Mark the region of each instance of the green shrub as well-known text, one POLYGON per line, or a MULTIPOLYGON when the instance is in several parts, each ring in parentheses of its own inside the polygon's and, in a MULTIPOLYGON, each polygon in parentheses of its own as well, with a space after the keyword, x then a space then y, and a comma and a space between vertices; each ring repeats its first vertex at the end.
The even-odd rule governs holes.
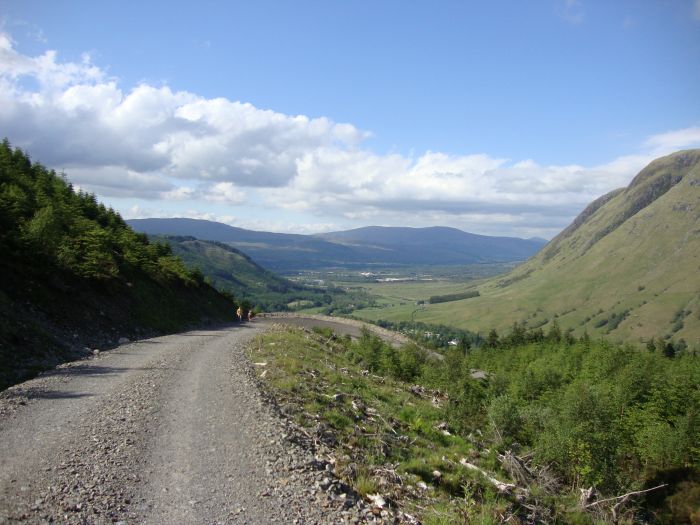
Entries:
POLYGON ((506 394, 493 398, 490 402, 487 409, 487 416, 489 427, 494 435, 497 442, 507 445, 517 440, 523 424, 518 408, 513 399, 506 394))

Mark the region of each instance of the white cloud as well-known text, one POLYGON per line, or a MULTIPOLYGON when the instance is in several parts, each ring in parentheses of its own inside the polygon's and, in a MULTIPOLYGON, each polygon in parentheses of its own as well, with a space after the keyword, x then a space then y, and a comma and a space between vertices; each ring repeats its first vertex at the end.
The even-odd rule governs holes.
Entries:
POLYGON ((246 192, 237 187, 232 182, 222 182, 213 184, 199 184, 196 188, 188 186, 180 186, 161 193, 158 198, 169 201, 193 201, 200 200, 209 202, 227 204, 231 205, 240 204, 246 201, 246 192))
POLYGON ((655 135, 648 138, 645 144, 655 156, 667 154, 673 151, 694 146, 700 146, 700 127, 688 127, 690 128, 681 129, 655 135))
POLYGON ((181 186, 170 190, 165 192, 161 192, 160 197, 161 199, 169 201, 178 201, 191 200, 196 198, 197 193, 195 189, 190 187, 185 186, 181 186))
POLYGON ((337 124, 325 118, 312 119, 305 116, 291 116, 257 108, 249 104, 223 99, 206 99, 191 93, 143 84, 125 92, 87 57, 80 63, 60 62, 54 50, 34 58, 19 53, 8 35, 0 33, 0 122, 15 144, 28 147, 47 164, 65 167, 115 165, 139 172, 158 171, 169 177, 229 182, 247 186, 283 186, 295 176, 297 160, 307 152, 321 147, 348 148, 360 143, 368 135, 349 124, 337 124))
MULTIPOLYGON (((183 210, 177 214, 209 216, 210 210, 243 204, 249 207, 287 210, 318 218, 309 228, 341 223, 411 225, 446 224, 478 232, 551 235, 565 226, 586 204, 611 189, 625 185, 652 158, 684 147, 700 145, 700 128, 693 127, 650 136, 637 154, 620 157, 600 166, 544 165, 532 159, 512 160, 481 154, 451 155, 434 150, 420 155, 378 154, 362 147, 369 134, 349 124, 339 124, 323 117, 291 116, 223 98, 208 99, 189 92, 142 83, 126 91, 86 56, 80 63, 61 62, 53 50, 34 57, 18 53, 10 36, 0 32, 0 126, 14 144, 23 147, 45 164, 64 171, 75 184, 109 198, 174 201, 201 211, 183 210)), ((262 222, 278 231, 309 229, 303 226, 266 219, 262 222)), ((568 10, 582 9, 580 1, 561 4, 568 10)))
POLYGON ((220 182, 209 187, 203 194, 203 199, 207 201, 231 204, 240 204, 246 201, 246 194, 232 183, 230 182, 220 182))
POLYGON ((138 172, 124 169, 123 167, 106 165, 97 167, 73 167, 68 174, 71 181, 84 190, 94 192, 103 197, 159 199, 165 194, 176 191, 172 183, 165 178, 156 174, 138 172))

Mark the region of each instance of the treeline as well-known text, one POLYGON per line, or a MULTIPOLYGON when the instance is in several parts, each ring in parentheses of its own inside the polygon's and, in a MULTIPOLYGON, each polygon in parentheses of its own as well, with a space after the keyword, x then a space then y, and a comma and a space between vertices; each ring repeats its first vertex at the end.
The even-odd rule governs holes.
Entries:
MULTIPOLYGON (((484 345, 489 348, 508 348, 525 344, 543 342, 572 344, 576 342, 590 343, 590 338, 586 332, 577 338, 573 335, 574 329, 570 328, 562 331, 557 320, 553 320, 546 333, 541 327, 529 328, 522 323, 515 322, 510 332, 504 335, 499 335, 495 329, 491 330, 484 341, 484 345)), ((667 338, 652 338, 645 343, 644 348, 650 352, 669 358, 688 354, 697 356, 700 348, 690 348, 685 340, 681 338, 675 341, 667 338)))
POLYGON ((63 176, 31 160, 29 156, 5 139, 0 145, 0 388, 68 359, 75 359, 85 347, 102 348, 115 345, 121 335, 129 337, 175 331, 206 322, 232 320, 235 307, 230 300, 207 284, 201 271, 188 269, 165 242, 150 243, 145 235, 134 232, 116 211, 97 201, 95 195, 74 188, 63 176))
MULTIPOLYGON (((441 362, 429 361, 417 347, 398 352, 366 333, 353 351, 372 373, 385 374, 449 394, 444 416, 448 427, 462 436, 477 436, 492 457, 512 454, 529 460, 531 468, 548 473, 546 486, 537 486, 538 481, 530 481, 529 490, 549 502, 554 520, 591 524, 613 506, 592 506, 589 514, 578 504, 582 489, 591 489, 597 500, 663 486, 625 501, 616 509, 617 519, 624 515, 629 522, 664 523, 695 523, 700 516, 700 358, 691 351, 679 352, 672 358, 655 346, 645 349, 582 338, 576 339, 553 328, 548 333, 530 332, 517 325, 515 331, 500 337, 494 332, 490 340, 466 353, 463 348, 449 348, 441 362)), ((495 461, 484 464, 506 480, 514 474, 495 461)))
POLYGON ((479 291, 474 290, 453 294, 437 295, 429 297, 428 302, 431 304, 436 304, 440 303, 457 301, 470 298, 479 297, 480 295, 479 291))
POLYGON ((98 281, 127 276, 135 271, 144 271, 159 281, 177 279, 193 287, 203 282, 202 272, 188 270, 178 258, 174 257, 168 243, 149 243, 145 235, 134 232, 115 211, 98 202, 94 194, 78 191, 62 176, 38 163, 32 163, 29 157, 19 149, 13 149, 6 138, 0 146, 0 246, 5 257, 21 260, 31 260, 33 266, 39 265, 47 269, 61 268, 83 278, 98 281))
POLYGON ((446 350, 453 346, 465 351, 473 347, 484 345, 484 338, 478 334, 470 331, 440 324, 431 324, 414 321, 390 321, 381 319, 374 323, 381 327, 399 332, 409 337, 421 346, 438 350, 446 350))
POLYGON ((327 288, 327 294, 325 298, 329 300, 323 304, 320 313, 327 315, 351 315, 356 309, 369 308, 376 306, 376 298, 361 288, 352 288, 344 289, 331 284, 327 288))

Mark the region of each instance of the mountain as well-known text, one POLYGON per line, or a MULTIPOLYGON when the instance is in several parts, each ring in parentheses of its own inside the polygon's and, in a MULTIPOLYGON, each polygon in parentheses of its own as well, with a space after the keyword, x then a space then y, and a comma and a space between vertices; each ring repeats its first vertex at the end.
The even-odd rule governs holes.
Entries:
POLYGON ((75 191, 64 178, 36 163, 6 140, 0 146, 0 389, 61 362, 85 355, 85 347, 102 349, 116 346, 120 339, 178 331, 188 327, 232 320, 235 307, 231 301, 204 282, 203 276, 186 268, 166 244, 149 243, 145 235, 134 232, 117 213, 97 201, 94 195, 75 191))
POLYGON ((494 326, 505 331, 515 322, 525 322, 529 327, 550 326, 555 319, 562 328, 629 341, 646 341, 653 337, 684 339, 690 344, 700 343, 700 149, 679 152, 653 161, 635 177, 628 187, 610 192, 590 204, 574 221, 535 256, 506 275, 493 278, 477 287, 481 297, 432 306, 419 318, 423 321, 443 321, 482 332, 494 326))
POLYGON ((455 265, 485 262, 507 262, 523 260, 537 252, 545 244, 539 241, 504 237, 491 237, 471 234, 451 228, 391 228, 373 227, 316 235, 300 235, 250 231, 209 221, 179 218, 173 219, 157 219, 136 219, 127 221, 134 229, 152 235, 184 235, 206 240, 222 242, 238 248, 267 269, 284 272, 337 267, 346 268, 365 268, 370 266, 455 265))
POLYGON ((429 260, 439 261, 438 264, 460 264, 466 261, 475 262, 509 261, 526 259, 541 248, 547 242, 540 240, 528 240, 511 237, 497 237, 472 234, 455 228, 443 227, 410 228, 404 227, 382 227, 372 226, 345 231, 320 234, 315 236, 334 243, 357 247, 381 247, 386 250, 390 250, 419 264, 429 260))
POLYGON ((167 241, 175 254, 179 257, 191 268, 197 268, 208 277, 216 288, 232 293, 237 300, 246 301, 265 310, 284 310, 292 303, 303 301, 307 304, 315 304, 319 306, 328 302, 329 298, 326 291, 298 284, 277 275, 261 267, 245 254, 229 245, 220 242, 199 240, 193 237, 179 236, 164 236, 163 240, 167 241))

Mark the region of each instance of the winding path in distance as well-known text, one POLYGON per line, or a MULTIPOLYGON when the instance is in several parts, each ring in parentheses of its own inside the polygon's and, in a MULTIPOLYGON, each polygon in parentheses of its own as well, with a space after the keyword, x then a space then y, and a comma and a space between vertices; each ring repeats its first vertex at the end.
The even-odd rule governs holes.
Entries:
POLYGON ((352 319, 322 315, 308 314, 285 313, 280 313, 262 314, 259 319, 265 322, 277 322, 294 326, 308 328, 317 327, 331 328, 337 335, 349 335, 354 338, 360 337, 363 328, 366 328, 386 342, 396 347, 409 343, 412 340, 402 334, 382 328, 376 325, 352 319))

